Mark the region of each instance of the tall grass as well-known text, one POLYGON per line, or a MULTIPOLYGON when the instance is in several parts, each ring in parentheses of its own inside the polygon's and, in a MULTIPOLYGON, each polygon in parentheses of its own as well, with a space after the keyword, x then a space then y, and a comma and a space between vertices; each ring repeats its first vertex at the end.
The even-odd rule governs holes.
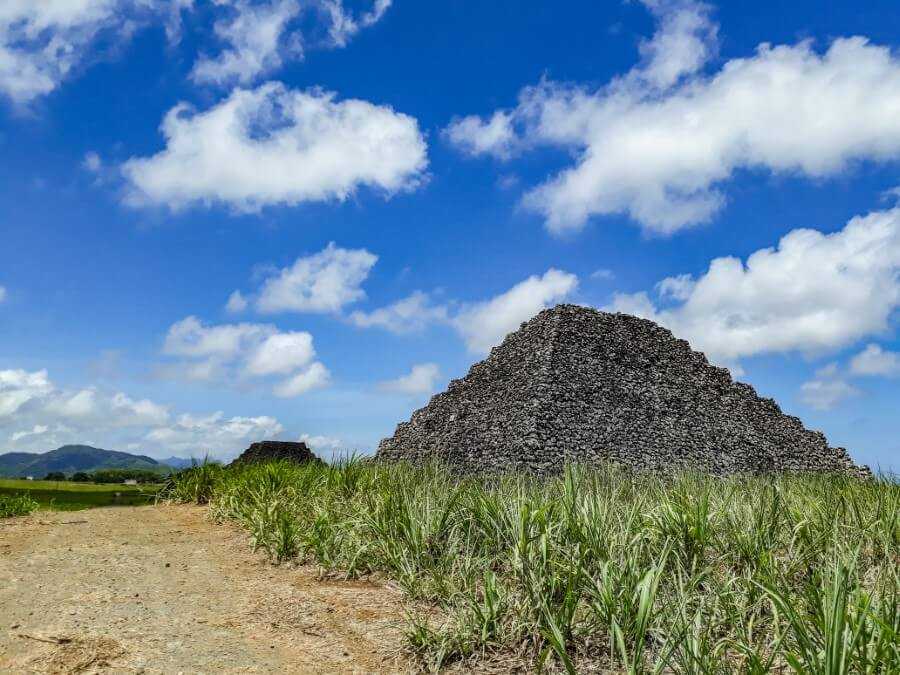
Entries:
POLYGON ((10 517, 27 515, 37 509, 40 505, 36 501, 26 494, 0 494, 0 518, 5 518, 10 517))
POLYGON ((546 480, 514 475, 484 480, 457 478, 440 466, 375 465, 349 462, 339 466, 301 466, 285 463, 185 472, 174 478, 168 494, 181 500, 209 501, 214 517, 235 520, 249 530, 254 545, 276 561, 296 558, 351 577, 376 573, 390 576, 405 592, 409 601, 407 641, 423 668, 435 670, 456 661, 521 659, 526 667, 574 672, 589 670, 637 673, 900 673, 900 485, 888 480, 863 481, 835 476, 734 477, 724 479, 686 473, 671 477, 629 473, 611 466, 592 469, 572 466, 560 477, 546 480))

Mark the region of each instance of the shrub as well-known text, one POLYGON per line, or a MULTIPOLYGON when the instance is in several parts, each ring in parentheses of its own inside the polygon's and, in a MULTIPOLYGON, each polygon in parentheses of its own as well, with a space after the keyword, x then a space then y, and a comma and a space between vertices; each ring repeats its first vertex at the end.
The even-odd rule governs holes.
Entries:
POLYGON ((542 480, 516 474, 483 480, 456 477, 444 467, 364 464, 356 461, 338 466, 277 463, 181 472, 173 477, 169 496, 187 501, 209 501, 214 517, 236 521, 249 530, 254 545, 276 562, 295 557, 353 577, 379 571, 396 581, 409 600, 408 647, 428 669, 439 669, 452 661, 522 657, 527 668, 579 671, 714 673, 744 672, 863 673, 900 672, 900 485, 889 480, 859 480, 827 475, 716 478, 700 475, 657 476, 628 472, 615 467, 569 467, 563 476, 542 480))
POLYGON ((22 494, 0 494, 0 518, 26 515, 37 509, 39 505, 30 496, 22 494))

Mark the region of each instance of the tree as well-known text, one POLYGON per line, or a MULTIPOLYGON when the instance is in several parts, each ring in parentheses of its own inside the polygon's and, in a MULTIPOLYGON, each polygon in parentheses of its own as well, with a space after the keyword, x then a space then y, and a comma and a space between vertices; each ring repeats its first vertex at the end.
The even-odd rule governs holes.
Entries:
POLYGON ((74 482, 91 482, 91 476, 84 472, 77 472, 72 475, 70 480, 74 482))
POLYGON ((67 480, 66 475, 62 472, 49 472, 46 476, 44 480, 51 481, 63 481, 67 480))

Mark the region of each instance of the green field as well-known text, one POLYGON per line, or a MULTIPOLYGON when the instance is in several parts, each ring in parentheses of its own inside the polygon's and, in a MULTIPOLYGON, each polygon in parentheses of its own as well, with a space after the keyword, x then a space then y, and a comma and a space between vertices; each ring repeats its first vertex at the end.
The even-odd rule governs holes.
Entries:
POLYGON ((119 506, 142 505, 152 503, 161 486, 152 484, 135 486, 119 484, 74 483, 63 481, 33 481, 13 479, 0 479, 0 494, 15 495, 25 494, 36 500, 42 509, 72 511, 105 506, 119 506))
POLYGON ((462 671, 482 665, 492 672, 574 672, 834 675, 900 673, 900 484, 887 478, 867 480, 831 475, 740 477, 719 478, 689 473, 673 476, 633 473, 613 467, 570 467, 564 475, 541 480, 519 474, 483 479, 457 477, 446 468, 352 463, 344 466, 272 464, 231 467, 201 466, 175 475, 163 495, 174 500, 209 503, 213 517, 238 523, 248 530, 254 547, 266 551, 274 561, 299 560, 318 564, 323 571, 348 577, 385 576, 407 595, 406 647, 426 671, 454 664, 462 671))

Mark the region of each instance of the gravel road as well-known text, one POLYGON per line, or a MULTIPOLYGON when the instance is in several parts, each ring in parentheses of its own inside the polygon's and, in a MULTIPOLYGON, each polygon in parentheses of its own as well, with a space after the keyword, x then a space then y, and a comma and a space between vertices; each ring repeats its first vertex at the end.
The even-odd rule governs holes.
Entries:
POLYGON ((203 508, 187 506, 110 507, 78 512, 41 512, 28 517, 0 521, 0 671, 18 673, 368 673, 405 672, 409 669, 400 656, 402 612, 398 590, 368 582, 320 580, 312 567, 273 566, 249 550, 246 536, 234 527, 210 523, 203 508))

